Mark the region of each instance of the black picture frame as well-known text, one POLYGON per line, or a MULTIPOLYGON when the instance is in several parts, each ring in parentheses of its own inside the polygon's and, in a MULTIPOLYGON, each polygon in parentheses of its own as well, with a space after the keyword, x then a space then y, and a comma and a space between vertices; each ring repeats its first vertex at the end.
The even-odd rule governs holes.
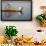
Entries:
POLYGON ((1 0, 1 21, 32 21, 32 0, 1 0), (26 20, 3 20, 3 19, 2 15, 3 17, 2 12, 2 1, 30 1, 31 6, 29 7, 31 7, 30 10, 31 12, 30 19, 26 20))

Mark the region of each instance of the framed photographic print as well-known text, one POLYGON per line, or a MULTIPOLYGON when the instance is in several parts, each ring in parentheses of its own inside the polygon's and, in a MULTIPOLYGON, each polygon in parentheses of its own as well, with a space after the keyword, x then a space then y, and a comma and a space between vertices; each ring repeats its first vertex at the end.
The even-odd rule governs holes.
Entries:
POLYGON ((1 3, 2 1, 1 6, 1 20, 4 21, 31 21, 32 19, 32 0, 2 0, 1 3))

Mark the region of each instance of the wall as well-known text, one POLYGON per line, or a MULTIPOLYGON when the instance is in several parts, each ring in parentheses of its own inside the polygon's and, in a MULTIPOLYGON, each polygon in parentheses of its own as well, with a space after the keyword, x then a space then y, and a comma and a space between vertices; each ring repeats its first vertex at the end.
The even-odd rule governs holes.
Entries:
MULTIPOLYGON (((0 21, 0 35, 4 34, 4 30, 6 25, 13 25, 17 27, 18 31, 19 31, 18 36, 21 36, 23 33, 24 36, 28 36, 28 37, 32 35, 32 34, 36 34, 36 30, 38 29, 42 29, 45 30, 46 33, 46 28, 42 27, 39 26, 35 19, 36 15, 40 14, 41 13, 40 8, 40 6, 45 5, 46 5, 46 0, 33 0, 33 6, 32 11, 33 9, 32 13, 33 11, 32 15, 33 13, 32 17, 32 21, 18 21, 20 22, 16 21, 2 21, 4 22, 0 21)), ((39 34, 42 34, 40 33, 39 32, 37 36, 39 36, 39 34)), ((46 34, 45 33, 45 35, 46 35, 46 34)), ((40 36, 40 37, 41 37, 42 36, 40 36)))

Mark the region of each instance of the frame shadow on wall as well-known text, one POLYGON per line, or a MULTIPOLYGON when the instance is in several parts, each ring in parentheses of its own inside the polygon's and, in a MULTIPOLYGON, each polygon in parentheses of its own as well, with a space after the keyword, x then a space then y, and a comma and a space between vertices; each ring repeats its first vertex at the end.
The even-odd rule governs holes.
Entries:
POLYGON ((1 21, 31 21, 32 19, 32 0, 2 0, 1 3, 1 21))

